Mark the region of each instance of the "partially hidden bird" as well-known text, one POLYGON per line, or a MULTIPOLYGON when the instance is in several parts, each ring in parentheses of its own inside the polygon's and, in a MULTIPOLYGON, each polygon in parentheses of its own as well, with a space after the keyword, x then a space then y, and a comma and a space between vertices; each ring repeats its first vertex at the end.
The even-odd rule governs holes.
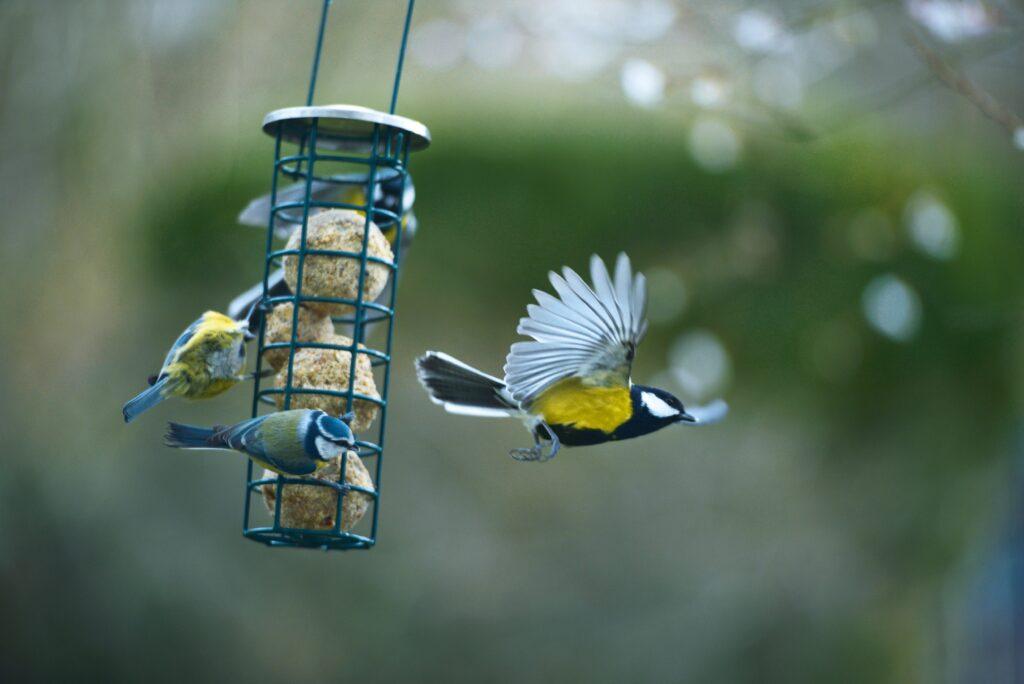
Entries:
MULTIPOLYGON (((412 176, 397 176, 375 183, 374 209, 383 209, 401 216, 401 239, 397 245, 398 226, 396 221, 391 220, 382 232, 395 252, 397 260, 401 263, 412 243, 418 227, 418 221, 412 209, 416 194, 412 176)), ((313 202, 338 202, 354 206, 366 206, 365 186, 357 180, 362 176, 353 176, 332 181, 316 180, 310 184, 310 197, 313 202)), ((247 315, 250 330, 258 330, 265 309, 253 305, 263 298, 265 283, 261 280, 234 298, 228 305, 227 314, 238 320, 247 315)), ((269 219, 270 196, 266 195, 252 201, 238 216, 239 223, 266 228, 269 219)), ((287 239, 302 223, 302 211, 297 209, 278 212, 276 237, 287 239)), ((268 273, 266 288, 267 298, 293 295, 284 277, 284 269, 280 267, 268 273)), ((307 183, 300 181, 277 191, 277 203, 303 202, 307 183)))
MULTIPOLYGON (((411 242, 418 226, 412 207, 415 201, 415 188, 411 174, 395 174, 374 183, 374 208, 386 210, 402 217, 403 234, 399 258, 411 242)), ((329 179, 314 179, 308 187, 311 203, 340 203, 355 211, 366 205, 366 175, 357 173, 333 176, 329 179)), ((303 221, 303 206, 308 184, 303 180, 278 189, 275 196, 276 204, 280 206, 286 204, 291 206, 276 212, 275 225, 275 236, 286 240, 303 221)), ((238 220, 240 224, 266 229, 270 219, 271 195, 267 194, 253 200, 239 213, 238 220)), ((392 219, 381 231, 395 248, 396 223, 392 219)), ((374 221, 381 224, 380 216, 375 216, 374 221)))
POLYGON ((338 418, 319 410, 296 409, 259 416, 230 426, 199 427, 170 422, 165 440, 166 445, 172 448, 238 451, 260 465, 279 474, 301 476, 312 474, 329 463, 334 458, 353 448, 357 441, 349 425, 352 413, 338 418))
POLYGON ((217 396, 245 378, 241 371, 245 365, 245 342, 253 337, 245 321, 237 321, 230 317, 214 311, 207 311, 195 321, 179 336, 170 349, 158 374, 148 378, 151 386, 126 403, 123 408, 124 422, 131 422, 141 414, 169 397, 181 397, 189 399, 205 399, 217 396))
POLYGON ((632 383, 631 369, 638 345, 646 331, 646 281, 642 274, 633 275, 628 256, 619 254, 613 279, 603 261, 596 254, 590 259, 591 287, 573 270, 565 266, 561 275, 551 272, 548 277, 558 297, 539 290, 532 291, 537 303, 527 306, 528 315, 519 321, 517 332, 534 339, 514 343, 506 359, 504 380, 488 375, 444 353, 431 351, 416 360, 417 376, 432 400, 451 413, 475 416, 520 418, 534 437, 534 447, 511 450, 510 455, 518 460, 541 461, 553 458, 562 446, 584 446, 638 437, 672 425, 701 425, 720 421, 729 409, 722 399, 687 411, 679 399, 666 390, 632 383))

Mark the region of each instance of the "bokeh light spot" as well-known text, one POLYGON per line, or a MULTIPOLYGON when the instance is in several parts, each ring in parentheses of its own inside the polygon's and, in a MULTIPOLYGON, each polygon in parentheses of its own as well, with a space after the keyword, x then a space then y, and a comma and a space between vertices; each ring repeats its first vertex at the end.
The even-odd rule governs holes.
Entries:
POLYGON ((689 296, 685 281, 679 274, 672 270, 664 267, 648 268, 646 273, 648 293, 648 317, 652 322, 659 323, 669 322, 675 320, 685 311, 689 296))
POLYGON ((739 158, 741 146, 740 138, 734 129, 724 122, 716 118, 700 117, 692 126, 689 137, 689 144, 692 155, 699 165, 709 171, 716 172, 724 171, 735 167, 739 158))
POLYGON ((953 258, 958 251, 960 243, 960 231, 955 215, 934 193, 923 189, 911 196, 905 207, 904 218, 907 230, 913 244, 922 252, 936 259, 945 260, 953 258))
POLYGON ((462 58, 465 45, 465 36, 462 28, 454 22, 446 19, 436 19, 424 23, 417 28, 410 44, 410 52, 418 64, 429 70, 444 71, 454 68, 462 58))
POLYGON ((875 278, 866 287, 862 296, 863 312, 869 324, 878 332, 891 339, 901 342, 909 341, 917 332, 920 326, 922 317, 921 302, 917 292, 903 280, 892 274, 885 274, 875 278))
POLYGON ((621 86, 624 94, 628 101, 637 106, 648 108, 659 104, 664 98, 666 78, 663 72, 657 67, 649 62, 639 59, 631 59, 624 63, 621 72, 621 86))
POLYGON ((673 344, 668 355, 672 373, 675 379, 686 393, 698 400, 702 401, 718 395, 725 387, 731 375, 731 361, 725 346, 714 333, 702 329, 682 334, 673 344))

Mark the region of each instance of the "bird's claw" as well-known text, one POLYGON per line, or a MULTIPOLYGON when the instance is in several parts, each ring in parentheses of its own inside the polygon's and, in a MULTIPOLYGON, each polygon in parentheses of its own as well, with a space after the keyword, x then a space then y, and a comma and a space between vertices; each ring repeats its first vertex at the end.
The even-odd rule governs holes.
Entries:
POLYGON ((515 460, 525 462, 545 462, 551 460, 556 454, 558 450, 557 445, 551 444, 546 446, 539 444, 529 448, 519 448, 511 450, 508 454, 515 460))
POLYGON ((545 462, 551 460, 559 451, 561 444, 554 432, 546 423, 542 422, 538 425, 545 431, 546 437, 540 435, 539 430, 534 432, 535 443, 533 447, 512 449, 509 453, 512 458, 518 461, 531 462, 545 462))
POLYGON ((517 448, 509 451, 509 455, 515 460, 522 462, 539 461, 540 459, 540 446, 529 448, 517 448))

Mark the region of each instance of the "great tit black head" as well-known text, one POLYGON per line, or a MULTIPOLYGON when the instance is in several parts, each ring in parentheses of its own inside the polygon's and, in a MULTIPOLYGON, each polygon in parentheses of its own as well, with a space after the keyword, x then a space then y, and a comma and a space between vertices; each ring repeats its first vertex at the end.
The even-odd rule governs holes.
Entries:
POLYGON ((666 424, 673 423, 693 423, 697 420, 687 413, 681 401, 672 394, 662 389, 653 387, 639 386, 640 394, 640 408, 645 411, 653 418, 666 424))

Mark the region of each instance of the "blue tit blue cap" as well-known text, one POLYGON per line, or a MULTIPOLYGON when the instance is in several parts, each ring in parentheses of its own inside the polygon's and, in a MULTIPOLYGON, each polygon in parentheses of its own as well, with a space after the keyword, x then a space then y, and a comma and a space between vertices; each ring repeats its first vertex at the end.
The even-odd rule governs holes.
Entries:
POLYGON ((333 442, 345 443, 349 445, 354 443, 354 434, 347 424, 343 421, 327 414, 323 414, 317 418, 317 428, 323 437, 333 442))

